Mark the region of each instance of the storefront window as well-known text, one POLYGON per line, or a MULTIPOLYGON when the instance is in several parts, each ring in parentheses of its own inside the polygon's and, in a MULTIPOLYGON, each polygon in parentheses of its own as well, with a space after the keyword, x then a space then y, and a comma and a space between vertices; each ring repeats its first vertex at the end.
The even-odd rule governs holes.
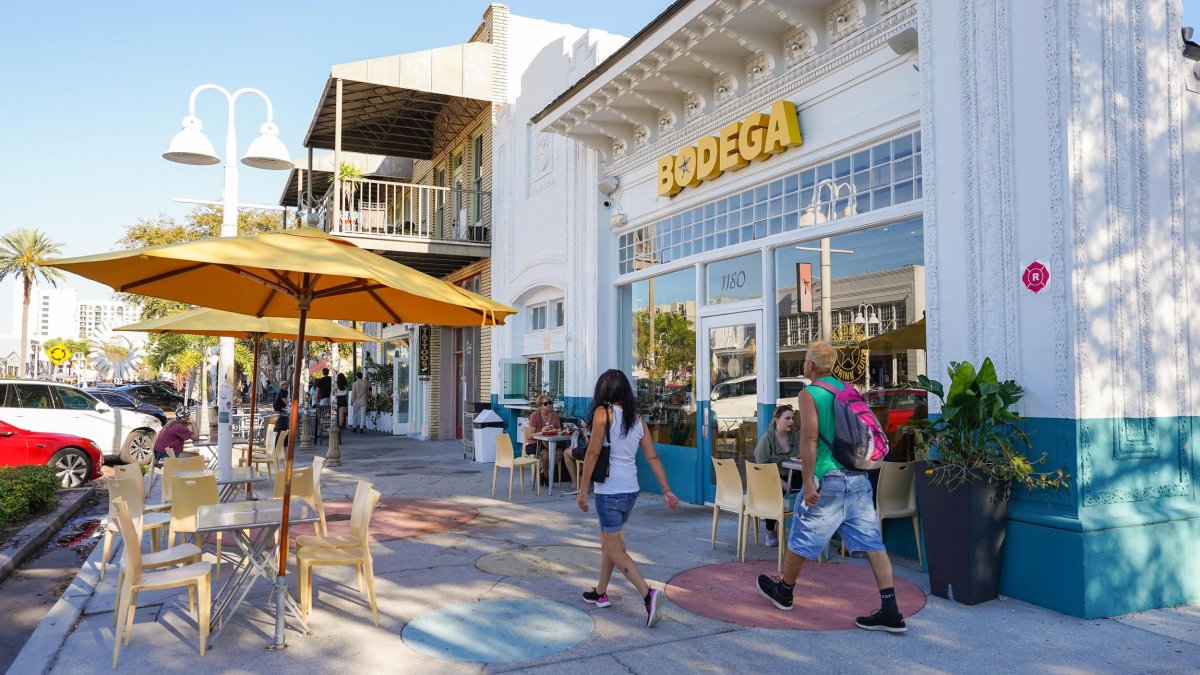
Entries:
POLYGON ((757 251, 750 254, 706 264, 706 304, 712 305, 761 298, 762 292, 762 255, 757 251))
POLYGON ((779 374, 781 381, 808 384, 802 378, 804 351, 809 341, 822 337, 831 340, 838 349, 839 358, 835 374, 867 391, 895 388, 925 371, 923 229, 920 217, 891 224, 777 249, 775 255, 777 293, 779 374), (823 249, 827 263, 822 266, 823 249))
POLYGON ((690 209, 621 235, 618 241, 619 274, 624 274, 700 253, 770 236, 919 199, 923 196, 921 132, 910 132, 771 181, 690 209))
POLYGON ((626 370, 631 376, 641 413, 651 430, 654 442, 679 446, 696 447, 697 437, 695 395, 696 321, 695 273, 692 268, 642 281, 624 287, 622 295, 622 334, 633 336, 625 345, 626 370))

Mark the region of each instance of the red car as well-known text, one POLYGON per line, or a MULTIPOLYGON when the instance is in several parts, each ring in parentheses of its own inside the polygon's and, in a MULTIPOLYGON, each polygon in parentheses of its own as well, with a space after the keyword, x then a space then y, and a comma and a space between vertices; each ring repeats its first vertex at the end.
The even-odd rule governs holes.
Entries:
POLYGON ((892 433, 910 422, 918 408, 924 408, 927 412, 927 393, 921 390, 907 389, 888 389, 868 392, 864 397, 869 406, 873 408, 886 410, 886 417, 881 416, 880 421, 886 431, 892 433))
POLYGON ((11 466, 37 464, 46 464, 53 468, 64 487, 76 487, 90 480, 100 477, 103 460, 99 448, 89 439, 66 434, 28 431, 0 421, 0 466, 11 466))

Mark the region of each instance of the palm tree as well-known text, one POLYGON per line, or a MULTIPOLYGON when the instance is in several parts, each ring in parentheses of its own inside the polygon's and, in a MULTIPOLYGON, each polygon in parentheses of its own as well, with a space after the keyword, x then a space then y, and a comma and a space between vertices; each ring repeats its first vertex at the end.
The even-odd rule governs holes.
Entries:
POLYGON ((62 273, 56 269, 44 266, 47 259, 61 256, 61 244, 50 239, 45 233, 36 229, 19 228, 0 237, 0 281, 10 276, 19 277, 23 284, 23 305, 21 327, 20 352, 22 368, 26 364, 28 349, 28 315, 33 283, 40 280, 55 286, 57 281, 62 278, 62 273))

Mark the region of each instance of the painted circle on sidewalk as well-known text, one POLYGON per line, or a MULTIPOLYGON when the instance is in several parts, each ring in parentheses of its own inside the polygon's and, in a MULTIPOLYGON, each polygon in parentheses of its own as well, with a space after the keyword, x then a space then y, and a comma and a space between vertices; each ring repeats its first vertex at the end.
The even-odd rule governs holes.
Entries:
MULTIPOLYGON (((480 571, 500 576, 537 577, 553 574, 564 576, 580 576, 594 579, 598 576, 600 564, 600 549, 596 547, 569 545, 526 546, 513 550, 501 551, 485 555, 476 560, 475 565, 480 571)), ((649 561, 635 553, 630 554, 638 565, 648 565, 649 561)))
MULTIPOLYGON (((792 611, 780 611, 758 591, 756 581, 759 574, 777 575, 776 560, 760 561, 732 562, 704 566, 680 573, 667 583, 666 592, 671 601, 690 612, 709 618, 742 626, 817 631, 855 629, 854 620, 879 608, 879 593, 870 569, 856 564, 831 562, 819 563, 810 561, 805 564, 794 591, 794 605, 792 611)), ((926 594, 912 582, 896 577, 894 583, 899 608, 906 618, 920 611, 926 604, 926 594)))
POLYGON ((402 631, 402 638, 409 647, 423 654, 449 660, 491 663, 538 659, 567 649, 588 637, 595 625, 589 614, 579 609, 548 600, 518 598, 493 600, 452 605, 424 615, 407 624, 402 631))
MULTIPOLYGON (((478 516, 478 512, 474 507, 451 500, 398 498, 383 496, 375 510, 370 523, 370 530, 373 541, 380 542, 445 531, 471 521, 478 516)), ((350 535, 351 502, 326 502, 325 507, 327 523, 330 535, 350 535)), ((306 527, 301 527, 300 534, 306 534, 306 527)))

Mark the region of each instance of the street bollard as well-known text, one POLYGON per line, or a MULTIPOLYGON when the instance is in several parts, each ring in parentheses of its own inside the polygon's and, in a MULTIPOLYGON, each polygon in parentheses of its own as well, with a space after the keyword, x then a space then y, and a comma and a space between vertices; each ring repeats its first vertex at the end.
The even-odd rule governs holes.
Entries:
POLYGON ((311 411, 302 408, 299 415, 300 434, 298 440, 298 448, 303 449, 311 449, 313 446, 313 426, 311 411))

